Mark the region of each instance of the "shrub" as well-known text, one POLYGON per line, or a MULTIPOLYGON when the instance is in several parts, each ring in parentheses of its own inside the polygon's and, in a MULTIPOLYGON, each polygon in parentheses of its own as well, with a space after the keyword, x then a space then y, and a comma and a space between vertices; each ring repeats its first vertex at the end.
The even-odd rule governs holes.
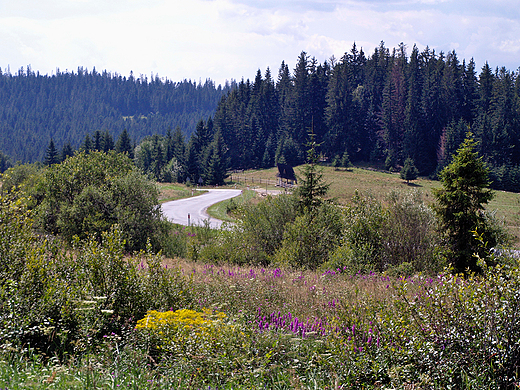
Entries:
POLYGON ((0 249, 3 261, 0 270, 0 348, 10 351, 23 352, 32 350, 47 356, 56 355, 61 358, 72 352, 82 353, 95 351, 103 336, 112 332, 122 335, 136 319, 141 317, 151 308, 185 307, 190 305, 190 284, 179 270, 163 268, 161 255, 153 255, 151 245, 135 259, 124 257, 124 242, 121 231, 115 225, 107 232, 103 232, 101 241, 93 236, 83 241, 76 237, 71 250, 65 251, 59 241, 35 235, 32 229, 32 223, 23 198, 15 194, 8 194, 0 197, 0 249))
POLYGON ((99 152, 79 153, 60 164, 55 164, 46 171, 37 192, 38 204, 36 208, 37 226, 48 233, 59 235, 71 242, 74 236, 84 238, 96 233, 98 238, 115 224, 119 225, 128 251, 143 249, 149 237, 155 250, 160 249, 161 241, 167 235, 167 225, 161 222, 161 215, 158 203, 158 191, 155 185, 149 181, 141 174, 137 172, 130 159, 125 155, 112 152, 107 153, 99 152))
POLYGON ((331 261, 335 268, 344 266, 350 273, 375 271, 384 272, 396 267, 402 272, 410 273, 410 267, 400 266, 404 263, 410 264, 415 272, 426 271, 432 273, 442 270, 442 262, 438 252, 441 244, 440 236, 436 232, 437 223, 433 211, 422 201, 420 192, 415 191, 405 194, 391 193, 388 198, 388 204, 385 206, 374 198, 357 194, 353 199, 352 204, 346 208, 346 220, 348 221, 341 245, 330 257, 331 261))
POLYGON ((281 195, 274 197, 269 196, 257 204, 243 204, 238 207, 239 219, 234 226, 220 231, 217 239, 202 249, 201 257, 207 260, 219 262, 225 261, 237 264, 257 264, 265 265, 269 264, 273 256, 280 246, 284 238, 284 233, 288 225, 296 219, 298 207, 298 199, 292 195, 281 195))
POLYGON ((279 264, 288 265, 292 267, 300 268, 315 269, 328 260, 329 254, 339 245, 343 230, 345 225, 341 211, 335 206, 329 203, 323 203, 312 210, 298 216, 292 224, 287 225, 283 240, 280 247, 274 256, 274 263, 279 264))
POLYGON ((403 280, 397 290, 396 311, 392 320, 386 313, 382 318, 387 347, 392 346, 390 358, 394 367, 402 369, 409 365, 411 368, 408 380, 396 377, 395 386, 399 387, 407 383, 417 383, 427 378, 433 388, 473 388, 477 389, 502 388, 513 388, 518 385, 520 350, 520 320, 517 315, 519 303, 519 267, 486 267, 485 262, 481 261, 483 275, 464 277, 445 274, 439 277, 437 281, 426 278, 414 281, 415 287, 409 281, 403 280), (396 326, 398 313, 402 326, 396 326), (408 290, 418 291, 411 297, 408 290))

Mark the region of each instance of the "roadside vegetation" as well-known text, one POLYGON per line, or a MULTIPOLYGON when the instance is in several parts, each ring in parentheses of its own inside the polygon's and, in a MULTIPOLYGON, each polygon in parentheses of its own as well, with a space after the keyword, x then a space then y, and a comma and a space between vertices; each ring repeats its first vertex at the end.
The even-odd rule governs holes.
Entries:
MULTIPOLYGON (((328 170, 317 164, 311 143, 299 187, 293 194, 265 197, 221 206, 236 217, 234 224, 217 231, 206 225, 186 227, 151 218, 168 231, 142 229, 145 244, 133 250, 128 245, 125 221, 116 221, 101 230, 70 235, 43 229, 42 214, 64 189, 51 189, 68 165, 54 165, 35 176, 18 168, 5 175, 0 204, 0 324, 0 388, 67 389, 71 388, 288 389, 392 389, 403 388, 440 389, 514 389, 520 385, 520 320, 518 316, 520 273, 517 259, 507 252, 508 236, 502 224, 484 209, 492 194, 487 189, 486 170, 469 137, 442 173, 442 187, 429 197, 418 188, 407 187, 382 194, 357 191, 342 205, 330 197, 335 184, 327 181, 328 170), (450 195, 473 200, 454 211, 442 200, 450 195), (460 245, 460 225, 470 230, 468 246, 460 245), (26 177, 10 187, 5 183, 15 177, 26 177), (458 187, 449 180, 456 171, 458 187), (476 256, 467 257, 470 248, 476 256), (490 250, 502 246, 502 252, 490 250)), ((108 173, 86 199, 96 199, 99 210, 118 194, 115 183, 142 183, 141 188, 149 188, 146 180, 128 167, 122 157, 100 154, 93 159, 120 164, 119 174, 129 173, 135 182, 108 173)), ((81 205, 65 198, 56 211, 73 202, 61 219, 74 218, 81 205)), ((79 172, 90 164, 79 157, 69 162, 79 172)), ((105 220, 99 214, 95 225, 104 228, 105 220)), ((148 191, 158 201, 157 188, 148 191)), ((133 213, 142 206, 131 202, 133 213)))

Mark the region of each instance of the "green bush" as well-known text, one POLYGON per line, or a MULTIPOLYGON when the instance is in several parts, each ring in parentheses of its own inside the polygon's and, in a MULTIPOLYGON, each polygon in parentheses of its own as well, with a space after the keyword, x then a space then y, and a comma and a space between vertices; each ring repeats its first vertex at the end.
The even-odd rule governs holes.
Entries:
POLYGON ((328 260, 329 254, 339 246, 345 223, 343 216, 339 208, 329 203, 323 203, 312 210, 298 216, 292 224, 287 225, 280 248, 278 249, 273 258, 273 263, 299 268, 315 269, 328 260))
POLYGON ((60 164, 56 164, 45 171, 36 193, 38 203, 35 209, 37 226, 45 232, 61 236, 71 243, 74 235, 83 239, 94 233, 100 239, 102 232, 107 232, 113 224, 118 224, 122 232, 126 250, 131 251, 145 248, 148 238, 156 251, 161 247, 161 242, 167 236, 168 226, 162 222, 156 186, 137 171, 128 156, 111 151, 107 153, 99 152, 79 153, 60 164))
POLYGON ((341 245, 330 257, 331 265, 335 268, 341 267, 351 273, 376 271, 380 272, 392 270, 399 273, 410 273, 410 267, 401 264, 409 264, 414 273, 424 271, 432 273, 442 270, 443 263, 439 254, 441 243, 440 237, 436 230, 437 224, 433 211, 423 202, 420 192, 413 191, 405 194, 391 193, 388 197, 388 201, 386 205, 369 196, 361 196, 357 193, 351 204, 346 209, 346 216, 347 224, 341 245))
POLYGON ((56 355, 62 358, 68 353, 84 353, 94 351, 102 340, 102 336, 114 332, 120 335, 131 329, 136 320, 141 317, 150 309, 164 309, 190 306, 190 286, 179 270, 163 268, 161 255, 154 255, 150 244, 135 258, 127 258, 124 254, 124 238, 116 224, 108 232, 103 232, 101 241, 92 235, 82 242, 77 236, 73 241, 72 249, 65 250, 60 241, 36 235, 33 230, 30 215, 21 196, 12 193, 0 197, 0 249, 3 261, 0 270, 0 349, 7 351, 26 352, 31 350, 48 357, 56 355))
POLYGON ((269 196, 257 204, 243 204, 238 206, 238 219, 235 225, 220 231, 218 237, 209 244, 204 246, 201 251, 201 258, 209 261, 220 262, 230 262, 236 264, 244 264, 267 265, 271 262, 272 257, 278 249, 282 243, 286 229, 296 218, 298 211, 298 199, 292 195, 282 195, 274 197, 269 196))

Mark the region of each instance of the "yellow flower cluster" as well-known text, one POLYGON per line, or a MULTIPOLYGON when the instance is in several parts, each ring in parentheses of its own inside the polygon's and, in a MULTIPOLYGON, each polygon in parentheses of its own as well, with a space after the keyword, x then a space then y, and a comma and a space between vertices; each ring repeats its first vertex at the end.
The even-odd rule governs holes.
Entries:
POLYGON ((220 312, 213 313, 210 309, 203 309, 203 312, 199 312, 187 309, 182 309, 175 311, 169 311, 161 312, 153 310, 147 312, 147 315, 142 319, 137 322, 136 329, 144 329, 157 330, 166 326, 188 328, 198 328, 211 325, 214 320, 222 320, 226 316, 224 313, 220 312))

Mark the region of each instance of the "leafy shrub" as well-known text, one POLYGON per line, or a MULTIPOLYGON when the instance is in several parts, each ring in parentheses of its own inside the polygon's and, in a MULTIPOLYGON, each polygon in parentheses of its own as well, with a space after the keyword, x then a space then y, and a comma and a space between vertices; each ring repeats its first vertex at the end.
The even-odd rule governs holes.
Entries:
POLYGON ((6 262, 2 262, 0 285, 0 346, 3 350, 26 351, 31 349, 41 354, 64 356, 70 352, 83 353, 95 350, 105 334, 115 332, 120 335, 132 328, 131 324, 152 308, 186 307, 190 304, 190 284, 178 270, 163 268, 161 255, 153 255, 151 245, 135 259, 124 257, 124 238, 116 226, 103 233, 101 241, 92 236, 82 242, 76 236, 71 250, 66 251, 59 241, 37 236, 32 229, 32 221, 22 198, 13 193, 0 197, 0 249, 6 262))
POLYGON ((266 265, 270 263, 273 256, 280 246, 283 240, 286 227, 296 219, 298 206, 298 201, 296 197, 291 195, 282 195, 274 197, 269 196, 257 204, 241 204, 238 209, 239 219, 234 226, 220 231, 218 237, 211 243, 202 248, 201 257, 207 260, 219 262, 229 262, 237 264, 257 264, 266 265))
MULTIPOLYGON (((479 277, 472 275, 466 278, 456 275, 443 274, 436 282, 426 278, 415 282, 416 286, 412 286, 404 279, 398 287, 397 311, 392 319, 386 314, 382 317, 388 348, 392 346, 391 353, 392 365, 401 369, 408 365, 412 366, 407 381, 411 383, 424 381, 427 377, 431 387, 440 388, 473 388, 477 389, 500 388, 513 388, 518 385, 518 378, 520 355, 520 320, 517 315, 519 303, 520 280, 518 267, 488 267, 481 261, 484 276, 479 277), (418 292, 412 296, 408 292, 409 288, 418 292), (401 325, 396 327, 398 312, 401 325)), ((400 381, 396 386, 404 385, 403 378, 396 378, 400 381)))
POLYGON ((61 236, 70 242, 74 236, 84 238, 96 233, 98 238, 115 224, 119 225, 125 241, 126 249, 130 251, 144 249, 148 237, 156 251, 160 248, 161 242, 167 235, 168 226, 161 221, 160 209, 158 205, 158 191, 155 185, 137 172, 130 159, 125 155, 112 152, 107 153, 99 152, 79 153, 60 164, 55 164, 46 171, 42 179, 37 192, 38 204, 36 208, 37 224, 43 231, 61 236))
POLYGON ((39 199, 37 195, 37 189, 40 182, 41 175, 43 174, 44 170, 41 164, 37 163, 31 164, 17 165, 6 170, 1 176, 2 185, 1 188, 1 193, 4 195, 10 193, 16 194, 17 197, 24 197, 28 207, 32 209, 39 199))
POLYGON ((420 192, 414 191, 406 194, 390 193, 387 206, 369 196, 362 197, 358 193, 353 199, 352 204, 346 208, 346 218, 348 222, 341 246, 329 257, 335 268, 344 266, 350 273, 376 271, 381 272, 396 268, 403 272, 410 273, 410 266, 406 270, 400 265, 404 263, 412 265, 413 271, 418 272, 423 271, 436 272, 442 269, 442 263, 438 253, 441 242, 440 238, 436 231, 437 222, 434 213, 422 200, 420 192))
POLYGON ((15 192, 6 194, 0 196, 0 284, 10 279, 18 280, 23 270, 25 264, 25 260, 32 249, 32 245, 37 239, 32 232, 32 221, 30 212, 27 206, 28 200, 18 193, 15 192))
POLYGON ((294 222, 288 225, 284 233, 284 237, 280 247, 274 256, 273 261, 277 264, 283 264, 298 268, 315 269, 328 260, 329 255, 339 244, 345 224, 342 213, 339 208, 329 203, 323 203, 314 209, 298 216, 294 222))

